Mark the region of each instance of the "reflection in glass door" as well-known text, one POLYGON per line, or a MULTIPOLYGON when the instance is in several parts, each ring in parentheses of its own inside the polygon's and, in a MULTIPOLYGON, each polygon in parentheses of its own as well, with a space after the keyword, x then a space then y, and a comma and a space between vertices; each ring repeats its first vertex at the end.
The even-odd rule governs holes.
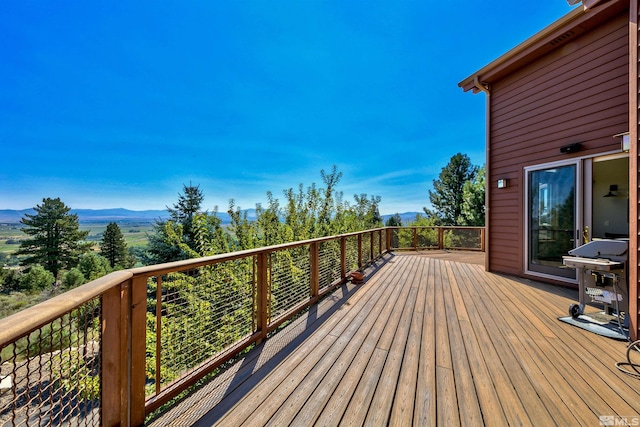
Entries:
POLYGON ((527 270, 530 272, 575 279, 575 269, 565 268, 562 262, 562 256, 567 255, 568 251, 576 246, 576 232, 579 228, 577 222, 577 163, 535 170, 527 171, 528 212, 527 225, 527 270))

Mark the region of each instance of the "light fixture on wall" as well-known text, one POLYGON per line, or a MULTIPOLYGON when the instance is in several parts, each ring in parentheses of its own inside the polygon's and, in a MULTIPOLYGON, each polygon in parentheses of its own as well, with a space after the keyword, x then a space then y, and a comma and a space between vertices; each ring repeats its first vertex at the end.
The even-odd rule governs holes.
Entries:
POLYGON ((497 182, 497 188, 506 188, 508 185, 508 180, 506 179, 498 179, 497 182))
POLYGON ((576 143, 568 144, 561 147, 560 148, 560 152, 564 154, 567 154, 576 152, 581 150, 582 148, 582 143, 578 142, 576 143))
POLYGON ((605 195, 602 197, 617 197, 618 185, 614 184, 613 184, 609 186, 609 192, 605 195))
POLYGON ((621 133, 614 135, 614 138, 620 138, 621 144, 621 151, 626 152, 630 151, 630 136, 629 132, 623 132, 625 133, 621 133))

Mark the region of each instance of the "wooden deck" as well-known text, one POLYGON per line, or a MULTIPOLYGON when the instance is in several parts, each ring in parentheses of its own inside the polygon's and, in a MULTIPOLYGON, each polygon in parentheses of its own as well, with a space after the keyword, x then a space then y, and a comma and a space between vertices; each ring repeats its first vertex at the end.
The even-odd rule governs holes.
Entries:
POLYGON ((157 419, 150 421, 149 425, 251 426, 364 425, 458 425, 599 426, 601 416, 625 417, 632 422, 640 413, 640 381, 617 371, 614 363, 625 360, 626 344, 590 333, 557 320, 577 298, 577 291, 488 273, 481 266, 445 257, 432 257, 407 253, 388 256, 370 270, 376 270, 363 285, 345 285, 230 368, 157 419))

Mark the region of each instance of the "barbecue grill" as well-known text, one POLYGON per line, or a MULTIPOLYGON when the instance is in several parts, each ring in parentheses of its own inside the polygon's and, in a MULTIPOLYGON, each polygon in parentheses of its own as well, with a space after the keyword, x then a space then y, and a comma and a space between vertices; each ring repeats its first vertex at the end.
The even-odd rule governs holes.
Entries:
POLYGON ((619 333, 627 337, 625 330, 628 326, 628 283, 627 278, 628 240, 597 239, 569 251, 569 255, 563 257, 563 264, 568 267, 576 268, 579 285, 579 303, 570 305, 569 312, 572 319, 580 319, 598 324, 606 324, 608 320, 616 324, 619 333), (593 317, 583 316, 587 301, 603 305, 604 311, 596 321, 593 317))

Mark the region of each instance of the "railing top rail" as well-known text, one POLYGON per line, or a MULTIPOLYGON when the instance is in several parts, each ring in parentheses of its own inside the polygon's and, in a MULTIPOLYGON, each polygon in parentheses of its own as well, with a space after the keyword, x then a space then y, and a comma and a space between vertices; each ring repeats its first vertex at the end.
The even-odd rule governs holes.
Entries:
POLYGON ((134 277, 131 271, 124 270, 114 272, 31 307, 0 320, 0 347, 5 345, 33 331, 71 311, 108 290, 134 277))
POLYGON ((130 270, 135 277, 144 276, 150 277, 161 275, 170 272, 183 271, 217 263, 229 261, 265 253, 274 252, 326 241, 335 240, 339 238, 346 237, 383 230, 385 228, 378 228, 361 231, 311 239, 245 250, 221 254, 205 257, 189 259, 148 266, 135 268, 130 270))

